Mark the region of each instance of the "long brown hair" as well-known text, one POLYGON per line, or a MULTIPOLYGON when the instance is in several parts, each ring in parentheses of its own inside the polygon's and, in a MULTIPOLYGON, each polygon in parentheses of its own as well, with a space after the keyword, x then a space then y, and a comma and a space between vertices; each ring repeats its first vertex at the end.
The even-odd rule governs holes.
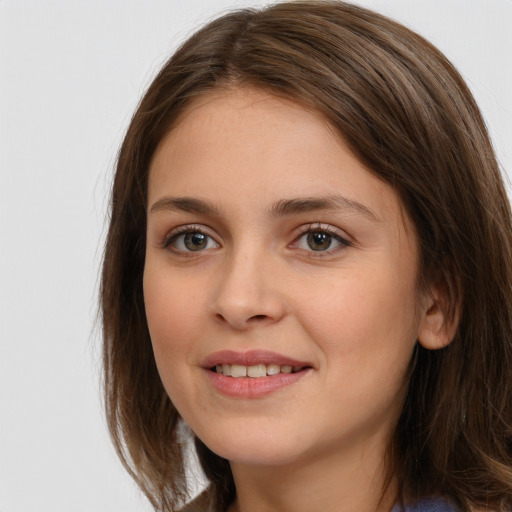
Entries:
MULTIPOLYGON (((182 504, 187 494, 182 445, 178 433, 179 415, 164 390, 155 365, 145 316, 142 283, 144 267, 148 169, 155 148, 192 99, 217 87, 258 87, 311 107, 325 117, 360 159, 376 176, 393 186, 416 227, 421 250, 419 275, 423 282, 441 281, 447 291, 447 317, 460 313, 459 327, 451 345, 435 352, 417 346, 411 366, 410 386, 388 454, 388 473, 399 482, 399 499, 436 495, 445 495, 465 508, 484 507, 499 510, 512 509, 512 224, 509 204, 483 119, 464 81, 444 56, 427 41, 394 21, 354 5, 335 1, 283 2, 261 10, 239 10, 215 20, 194 34, 167 62, 145 94, 131 122, 119 154, 112 194, 110 223, 104 257, 101 292, 104 345, 105 401, 110 432, 122 461, 158 511, 170 511, 182 504)), ((198 453, 210 486, 211 503, 222 510, 233 497, 235 491, 229 464, 197 440, 198 453)))

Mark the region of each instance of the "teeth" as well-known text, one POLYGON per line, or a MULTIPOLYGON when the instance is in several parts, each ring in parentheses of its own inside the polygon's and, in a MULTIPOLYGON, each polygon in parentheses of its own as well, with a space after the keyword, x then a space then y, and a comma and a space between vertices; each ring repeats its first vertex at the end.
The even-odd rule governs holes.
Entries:
POLYGON ((281 370, 281 366, 276 364, 268 364, 266 369, 267 375, 275 375, 279 374, 281 370))
POLYGON ((247 372, 248 368, 245 366, 234 364, 232 365, 231 366, 231 370, 230 375, 233 377, 243 377, 247 376, 247 372))
POLYGON ((236 378, 243 377, 259 378, 262 377, 276 375, 280 373, 289 374, 293 372, 294 373, 301 371, 305 367, 287 365, 269 364, 268 365, 262 364, 247 366, 235 364, 232 365, 228 364, 218 364, 215 368, 216 373, 217 373, 236 378))
POLYGON ((266 376, 267 372, 266 365, 262 364, 258 364, 260 365, 255 365, 247 367, 247 376, 255 378, 259 377, 263 377, 266 376))

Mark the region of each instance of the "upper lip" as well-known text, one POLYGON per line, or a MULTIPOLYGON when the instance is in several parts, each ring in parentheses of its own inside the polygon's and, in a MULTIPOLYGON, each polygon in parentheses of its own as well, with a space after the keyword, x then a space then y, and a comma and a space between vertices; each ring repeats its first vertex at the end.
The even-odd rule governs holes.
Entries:
POLYGON ((270 351, 262 350, 253 350, 240 352, 229 350, 223 350, 211 354, 204 359, 200 365, 204 368, 211 368, 219 364, 236 364, 246 366, 250 366, 260 364, 267 364, 288 365, 298 367, 312 366, 310 363, 302 361, 270 351))

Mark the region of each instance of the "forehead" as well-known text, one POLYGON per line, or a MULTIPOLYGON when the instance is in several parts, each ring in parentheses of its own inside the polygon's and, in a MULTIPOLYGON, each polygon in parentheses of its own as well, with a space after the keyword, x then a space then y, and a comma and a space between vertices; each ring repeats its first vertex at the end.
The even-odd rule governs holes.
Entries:
MULTIPOLYGON (((314 126, 330 138, 333 145, 344 145, 342 138, 325 118, 313 108, 295 100, 283 97, 262 89, 253 87, 240 87, 226 88, 222 87, 201 95, 193 99, 172 124, 171 128, 158 146, 157 150, 171 140, 179 141, 180 149, 186 149, 200 138, 201 145, 205 146, 212 138, 217 138, 214 142, 217 147, 226 130, 235 131, 238 135, 246 137, 246 144, 251 137, 255 144, 261 143, 263 134, 273 138, 275 147, 286 134, 282 128, 293 129, 294 137, 302 136, 302 142, 312 139, 309 135, 314 126)), ((228 139, 223 137, 229 148, 233 148, 228 139)))
POLYGON ((214 192, 216 201, 233 202, 243 196, 245 205, 305 196, 341 194, 365 203, 379 215, 388 209, 394 213, 401 212, 399 200, 392 188, 366 169, 350 150, 342 138, 319 113, 296 102, 281 98, 263 90, 246 88, 215 91, 194 100, 182 114, 158 146, 151 163, 148 196, 150 204, 166 193, 210 197, 214 192))

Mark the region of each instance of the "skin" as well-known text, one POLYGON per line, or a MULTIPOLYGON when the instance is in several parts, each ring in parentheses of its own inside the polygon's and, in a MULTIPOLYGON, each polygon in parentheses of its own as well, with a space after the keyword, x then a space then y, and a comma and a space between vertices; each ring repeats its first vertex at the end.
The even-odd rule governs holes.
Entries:
POLYGON ((149 171, 147 244, 144 281, 146 311, 156 362, 166 391, 188 425, 212 451, 230 460, 238 495, 230 511, 356 511, 390 510, 394 499, 393 484, 380 502, 386 448, 402 406, 410 359, 417 340, 435 349, 450 341, 441 328, 443 320, 430 291, 423 293, 417 288, 418 246, 414 228, 393 189, 366 170, 318 113, 255 89, 220 91, 195 100, 156 149, 149 171), (221 349, 242 352, 257 349, 268 350, 309 363, 310 368, 301 379, 266 396, 253 399, 228 397, 215 390, 201 365, 208 356, 221 349), (278 209, 286 200, 321 198, 335 195, 344 198, 341 204, 321 208, 312 204, 278 209), (192 252, 180 230, 207 235, 204 247, 192 252), (330 245, 326 251, 308 243, 307 230, 319 233, 330 245), (193 202, 174 201, 185 196, 212 205, 211 212, 193 202))

